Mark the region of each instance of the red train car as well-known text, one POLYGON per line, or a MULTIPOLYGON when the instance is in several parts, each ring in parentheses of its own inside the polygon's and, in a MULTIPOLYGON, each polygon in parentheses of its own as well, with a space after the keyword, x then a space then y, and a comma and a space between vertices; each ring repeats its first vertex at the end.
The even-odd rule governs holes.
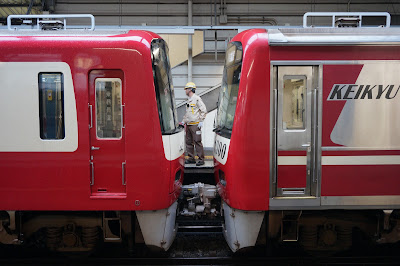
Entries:
POLYGON ((98 242, 120 242, 124 240, 132 244, 135 238, 147 244, 167 250, 175 237, 175 214, 183 176, 183 132, 178 126, 167 45, 157 34, 143 31, 84 31, 75 30, 45 31, 11 31, 5 30, 0 32, 0 182, 0 209, 1 225, 0 243, 11 244, 26 243, 38 233, 43 233, 47 247, 61 251, 90 250, 98 242))
POLYGON ((233 38, 227 49, 215 131, 215 175, 218 189, 223 201, 225 236, 232 251, 255 245, 257 241, 276 239, 282 241, 298 241, 306 250, 342 250, 351 246, 357 234, 366 234, 372 242, 395 242, 400 239, 396 232, 400 227, 399 215, 400 203, 400 83, 400 29, 387 27, 315 28, 257 29, 242 32, 233 38))

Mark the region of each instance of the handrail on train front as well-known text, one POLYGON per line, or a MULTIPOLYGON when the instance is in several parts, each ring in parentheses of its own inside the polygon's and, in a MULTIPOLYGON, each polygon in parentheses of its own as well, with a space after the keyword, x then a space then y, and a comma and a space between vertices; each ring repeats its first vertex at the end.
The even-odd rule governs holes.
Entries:
POLYGON ((390 27, 391 21, 391 17, 389 13, 387 12, 308 12, 303 15, 303 27, 305 28, 309 28, 314 27, 316 26, 309 26, 307 25, 307 21, 308 17, 332 17, 332 25, 327 27, 333 28, 335 27, 335 23, 337 18, 340 17, 357 17, 360 19, 359 26, 362 27, 362 17, 386 17, 386 23, 385 27, 390 27))
POLYGON ((64 23, 63 28, 65 31, 67 28, 66 18, 89 18, 91 22, 90 28, 84 28, 82 29, 94 31, 95 27, 95 19, 93 15, 89 14, 52 14, 50 15, 9 15, 7 18, 7 24, 8 30, 17 30, 17 26, 13 28, 12 21, 12 19, 37 19, 36 24, 36 30, 41 30, 40 26, 40 22, 43 21, 49 21, 49 19, 63 19, 64 23), (46 19, 44 20, 39 20, 41 19, 46 19))

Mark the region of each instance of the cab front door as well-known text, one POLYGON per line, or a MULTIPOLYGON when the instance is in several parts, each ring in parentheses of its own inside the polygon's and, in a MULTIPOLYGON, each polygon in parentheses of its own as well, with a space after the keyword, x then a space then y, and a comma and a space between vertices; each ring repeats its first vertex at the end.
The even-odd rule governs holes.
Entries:
POLYGON ((126 182, 125 141, 125 135, 123 114, 124 110, 124 78, 122 70, 92 70, 89 75, 89 111, 90 151, 90 184, 92 196, 123 196, 126 191, 126 182))

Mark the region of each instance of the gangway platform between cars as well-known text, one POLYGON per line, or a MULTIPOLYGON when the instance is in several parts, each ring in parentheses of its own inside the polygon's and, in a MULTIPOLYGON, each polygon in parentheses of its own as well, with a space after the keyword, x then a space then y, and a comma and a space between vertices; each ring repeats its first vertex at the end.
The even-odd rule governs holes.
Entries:
MULTIPOLYGON (((213 156, 205 156, 205 164, 200 166, 196 166, 196 164, 185 164, 185 173, 214 173, 214 161, 213 156)), ((196 155, 196 160, 198 160, 198 158, 196 155)))

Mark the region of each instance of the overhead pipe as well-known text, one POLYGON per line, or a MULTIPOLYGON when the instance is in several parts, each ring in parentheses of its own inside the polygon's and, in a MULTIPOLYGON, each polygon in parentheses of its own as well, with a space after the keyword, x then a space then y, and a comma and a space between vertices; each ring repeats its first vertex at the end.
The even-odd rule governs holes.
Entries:
MULTIPOLYGON (((217 2, 218 1, 214 0, 214 24, 217 25, 217 2)), ((218 57, 217 50, 217 33, 216 29, 214 33, 215 41, 215 60, 216 62, 218 57)))
POLYGON ((218 25, 217 22, 217 2, 218 1, 214 0, 214 25, 218 25))
POLYGON ((210 26, 213 26, 213 15, 212 12, 213 14, 212 9, 212 1, 214 0, 210 0, 210 26))
POLYGON ((271 18, 262 17, 258 16, 228 16, 228 23, 236 23, 240 24, 242 23, 261 24, 267 24, 273 26, 277 26, 277 22, 275 19, 271 18))
POLYGON ((30 15, 32 8, 34 4, 34 1, 36 0, 31 0, 27 10, 26 15, 30 15))
MULTIPOLYGON (((192 68, 193 70, 192 63, 192 44, 193 40, 192 39, 192 35, 188 35, 188 69, 187 82, 192 82, 192 68)), ((188 26, 192 26, 192 18, 193 20, 192 13, 192 0, 188 0, 188 26)))

